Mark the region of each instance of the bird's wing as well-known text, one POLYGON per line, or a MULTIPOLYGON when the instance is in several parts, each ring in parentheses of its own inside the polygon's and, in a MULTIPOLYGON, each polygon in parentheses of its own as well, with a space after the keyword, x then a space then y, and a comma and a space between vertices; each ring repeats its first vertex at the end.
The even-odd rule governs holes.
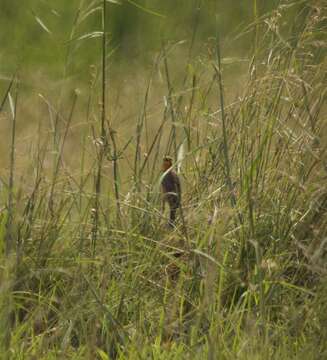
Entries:
POLYGON ((176 190, 179 197, 180 199, 181 197, 181 185, 179 177, 178 178, 177 174, 175 174, 175 178, 176 190))

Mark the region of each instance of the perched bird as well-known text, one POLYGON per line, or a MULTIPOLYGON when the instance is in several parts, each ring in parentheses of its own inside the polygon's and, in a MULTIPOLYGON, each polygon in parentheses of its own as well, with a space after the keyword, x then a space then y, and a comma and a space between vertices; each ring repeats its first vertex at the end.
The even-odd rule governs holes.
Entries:
POLYGON ((167 156, 163 158, 162 170, 164 174, 161 184, 162 188, 163 198, 163 210, 164 212, 166 202, 168 203, 170 210, 169 225, 172 226, 174 225, 176 218, 176 213, 181 204, 181 186, 180 181, 176 173, 172 169, 172 164, 173 162, 171 157, 167 156))

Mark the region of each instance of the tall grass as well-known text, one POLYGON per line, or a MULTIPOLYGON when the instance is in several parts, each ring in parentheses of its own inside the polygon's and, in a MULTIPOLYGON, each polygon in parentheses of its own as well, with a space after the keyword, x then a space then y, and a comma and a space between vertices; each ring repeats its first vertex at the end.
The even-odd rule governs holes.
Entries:
MULTIPOLYGON (((174 68, 168 60, 175 48, 165 44, 153 68, 151 80, 159 70, 163 73, 167 91, 165 101, 159 105, 162 117, 155 120, 155 133, 149 130, 148 103, 156 91, 150 80, 145 91, 145 98, 132 139, 125 139, 113 129, 113 119, 108 119, 107 76, 106 1, 102 2, 102 60, 93 74, 85 123, 90 132, 85 134, 75 154, 68 154, 65 147, 78 102, 77 94, 73 95, 67 117, 63 106, 55 109, 48 100, 49 114, 65 125, 52 128, 54 147, 49 145, 49 129, 40 128, 30 155, 34 160, 32 175, 18 174, 15 170, 15 123, 21 119, 7 115, 12 84, 1 102, 2 116, 14 125, 8 172, 2 191, 7 200, 1 211, 0 231, 1 255, 1 353, 4 358, 23 359, 95 359, 204 359, 322 359, 327 356, 326 307, 323 300, 326 295, 326 110, 325 5, 313 1, 281 4, 273 13, 260 15, 255 7, 255 22, 244 30, 255 34, 254 54, 249 55, 248 69, 244 85, 233 97, 225 96, 224 73, 228 59, 224 58, 224 41, 212 40, 212 51, 198 62, 190 56, 186 58, 187 66, 180 85, 175 79, 174 68), (167 220, 160 210, 160 158, 169 151, 176 159, 183 185, 183 206, 176 228, 169 230, 165 227, 167 220), (284 26, 284 18, 289 11, 296 13, 293 27, 284 26), (78 165, 79 172, 71 170, 64 160, 72 156, 78 165), (6 248, 18 256, 14 267, 6 248), (56 160, 49 176, 49 164, 54 152, 56 160)), ((15 99, 13 110, 20 106, 15 99)))

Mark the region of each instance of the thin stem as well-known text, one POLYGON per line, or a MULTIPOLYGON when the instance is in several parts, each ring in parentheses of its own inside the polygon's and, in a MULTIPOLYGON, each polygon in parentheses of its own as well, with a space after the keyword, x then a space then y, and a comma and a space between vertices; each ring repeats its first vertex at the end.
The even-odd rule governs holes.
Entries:
POLYGON ((219 39, 217 39, 216 51, 217 59, 217 63, 218 67, 214 66, 217 75, 219 88, 219 96, 221 111, 222 122, 223 134, 223 148, 225 167, 227 184, 230 191, 231 197, 231 203, 234 208, 236 205, 236 198, 234 193, 233 188, 231 177, 229 151, 227 134, 226 125, 226 118, 224 100, 224 93, 222 77, 221 58, 219 39))
MULTIPOLYGON (((12 225, 13 217, 13 198, 14 180, 15 158, 16 134, 16 124, 17 110, 18 92, 19 84, 17 79, 16 89, 13 112, 12 127, 11 136, 10 165, 10 169, 8 191, 8 217, 6 225, 6 254, 8 257, 12 249, 13 243, 12 225)), ((9 95, 10 97, 10 92, 9 95)))
POLYGON ((105 129, 106 113, 106 0, 103 0, 102 9, 102 29, 103 33, 102 40, 102 97, 101 120, 101 130, 99 146, 100 147, 98 157, 97 159, 98 163, 97 171, 95 181, 95 195, 93 211, 93 217, 92 240, 92 247, 93 255, 95 255, 99 223, 99 216, 101 185, 102 170, 104 155, 107 148, 107 142, 105 129))
MULTIPOLYGON (((165 69, 165 73, 167 85, 168 93, 168 99, 171 116, 172 124, 171 136, 171 140, 173 145, 174 155, 174 159, 176 162, 177 158, 177 150, 176 129, 176 116, 173 103, 172 97, 173 93, 173 89, 171 84, 167 57, 165 49, 165 47, 163 47, 164 65, 165 69)), ((171 143, 169 143, 167 154, 168 153, 170 152, 170 147, 171 143)))

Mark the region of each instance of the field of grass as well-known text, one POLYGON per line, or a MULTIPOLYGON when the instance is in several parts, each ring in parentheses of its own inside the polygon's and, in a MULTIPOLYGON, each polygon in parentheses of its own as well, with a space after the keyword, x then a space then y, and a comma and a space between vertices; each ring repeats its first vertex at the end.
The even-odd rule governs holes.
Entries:
MULTIPOLYGON (((9 135, 4 141, 0 182, 0 359, 231 359, 327 359, 327 183, 326 58, 327 4, 322 1, 281 1, 274 11, 261 15, 253 1, 254 22, 242 28, 234 41, 250 37, 252 45, 245 58, 225 56, 226 43, 219 33, 219 26, 202 51, 193 52, 198 28, 194 24, 193 37, 184 43, 163 42, 150 71, 127 78, 129 88, 122 103, 113 96, 115 82, 108 76, 111 52, 106 31, 88 34, 102 43, 99 61, 88 73, 90 81, 82 90, 67 91, 63 85, 53 99, 40 94, 31 111, 33 123, 28 136, 20 129, 28 120, 20 108, 26 101, 21 72, 13 73, 0 97, 1 128, 9 135), (182 183, 182 206, 175 228, 167 228, 167 215, 161 212, 161 158, 167 154, 171 155, 182 183), (134 92, 143 95, 138 114, 128 115, 125 108, 134 102, 134 92), (233 66, 237 66, 237 79, 230 76, 233 66)), ((102 30, 106 28, 108 1, 97 3, 103 15, 102 30)), ((67 62, 74 61, 68 46, 67 62)))

